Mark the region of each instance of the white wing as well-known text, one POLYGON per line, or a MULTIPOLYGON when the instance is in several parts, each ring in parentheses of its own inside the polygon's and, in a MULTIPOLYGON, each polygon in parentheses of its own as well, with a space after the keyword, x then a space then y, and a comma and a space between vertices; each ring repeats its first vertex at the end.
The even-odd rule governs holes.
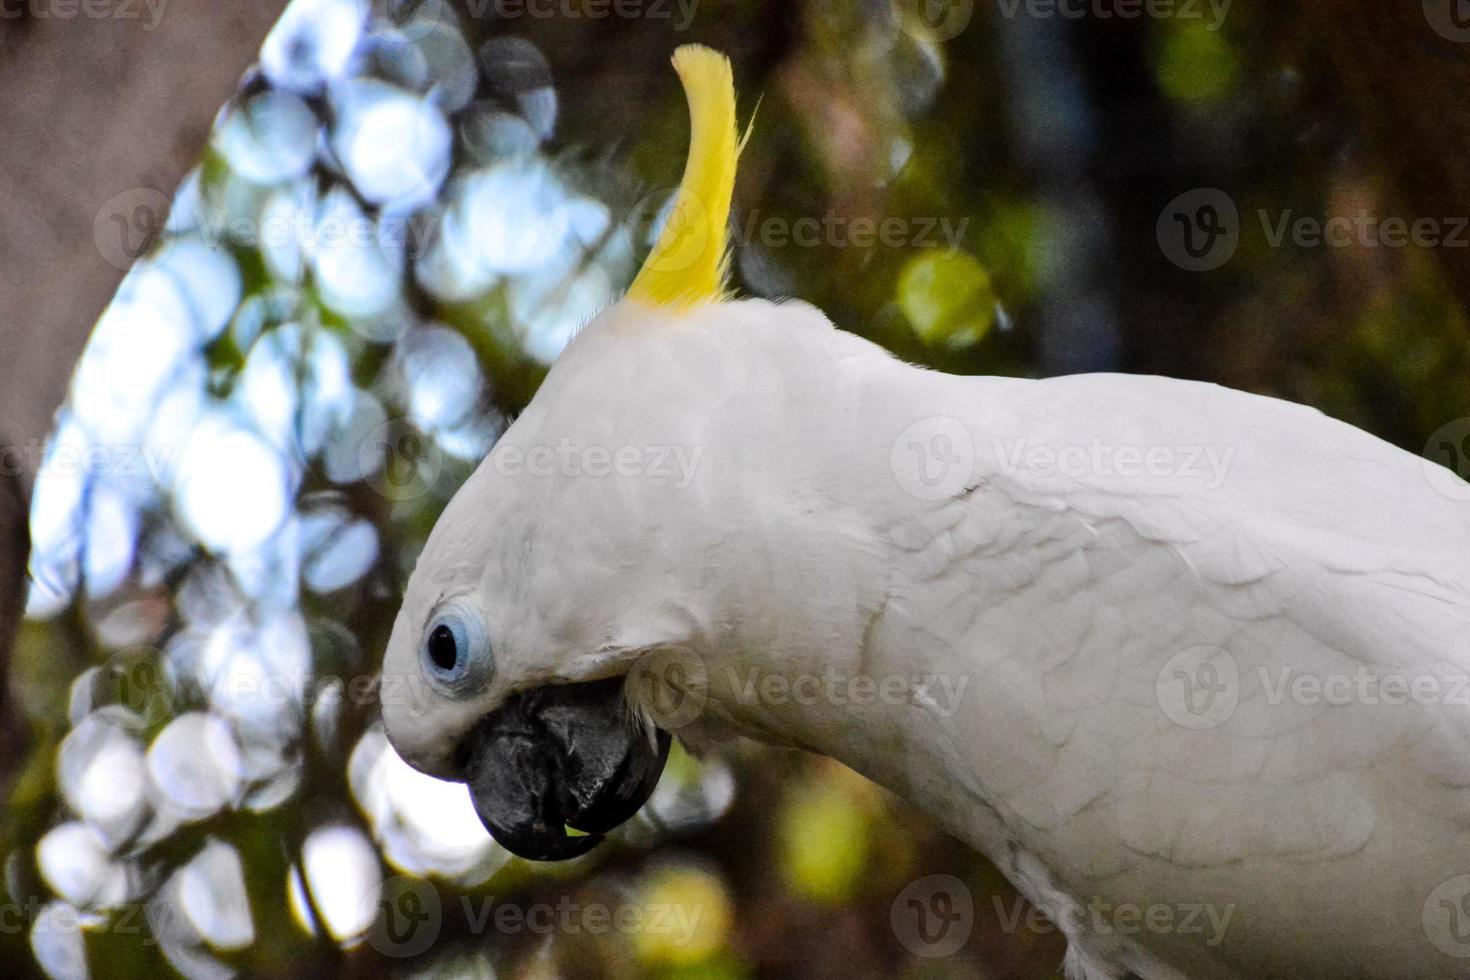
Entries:
POLYGON ((1206 385, 1143 377, 1087 376, 1040 382, 980 382, 987 394, 949 406, 971 423, 976 473, 961 492, 888 530, 905 549, 881 639, 888 657, 973 673, 975 695, 942 730, 956 768, 974 773, 973 790, 1073 899, 1211 905, 1232 919, 1220 942, 1177 934, 1095 937, 1103 946, 1136 944, 1195 970, 1252 975, 1451 975, 1470 964, 1436 946, 1425 908, 1437 885, 1470 870, 1470 506, 1437 490, 1456 481, 1380 440, 1300 406, 1206 385))

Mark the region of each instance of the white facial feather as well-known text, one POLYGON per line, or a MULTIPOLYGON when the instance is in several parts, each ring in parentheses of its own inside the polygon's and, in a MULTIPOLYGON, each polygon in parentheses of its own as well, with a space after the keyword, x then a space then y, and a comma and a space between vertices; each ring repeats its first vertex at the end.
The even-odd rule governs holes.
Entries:
MULTIPOLYGON (((587 680, 624 672, 638 652, 669 645, 703 646, 727 632, 732 614, 748 620, 771 578, 808 591, 797 568, 743 568, 731 563, 768 560, 779 536, 800 540, 798 524, 833 505, 812 495, 824 463, 809 447, 832 454, 831 437, 807 430, 840 419, 852 364, 839 372, 839 356, 891 360, 881 349, 834 329, 809 305, 749 300, 669 313, 626 303, 607 310, 581 331, 548 375, 536 397, 450 502, 418 559, 385 656, 383 715, 398 752, 421 769, 447 775, 459 736, 510 693, 551 681, 587 680), (434 609, 456 595, 469 595, 483 611, 496 666, 483 689, 452 694, 436 689, 423 667, 423 643, 434 609)), ((849 616, 838 607, 828 617, 849 616)))

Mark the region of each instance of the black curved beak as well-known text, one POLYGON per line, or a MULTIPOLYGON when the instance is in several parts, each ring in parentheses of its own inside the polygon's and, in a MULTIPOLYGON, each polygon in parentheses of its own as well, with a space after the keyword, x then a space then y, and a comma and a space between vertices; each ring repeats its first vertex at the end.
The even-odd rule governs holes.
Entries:
POLYGON ((477 724, 459 746, 461 777, 467 784, 478 816, 494 838, 514 854, 532 860, 563 860, 584 854, 601 841, 603 835, 634 815, 654 790, 669 752, 670 736, 662 730, 645 731, 628 716, 622 693, 622 677, 596 682, 547 686, 515 695, 477 724), (570 837, 567 827, 581 833, 570 837))

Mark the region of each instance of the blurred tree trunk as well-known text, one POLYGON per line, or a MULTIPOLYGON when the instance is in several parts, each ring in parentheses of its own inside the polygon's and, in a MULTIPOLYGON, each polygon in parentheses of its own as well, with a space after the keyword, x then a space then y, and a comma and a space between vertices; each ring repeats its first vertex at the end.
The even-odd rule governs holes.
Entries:
MULTIPOLYGON (((8 676, 9 653, 21 610, 28 553, 27 512, 40 450, 92 325, 115 291, 123 273, 157 231, 176 186, 200 156, 218 110, 233 93, 285 0, 233 4, 209 0, 173 0, 164 4, 104 5, 105 17, 94 16, 88 7, 46 8, 48 16, 29 16, 27 5, 7 4, 0 19, 0 320, 0 676, 8 676)), ((6 685, 0 685, 0 775, 18 752, 18 733, 6 685)))
MULTIPOLYGON (((1386 3, 1381 0, 1303 0, 1308 24, 1322 38, 1374 149, 1393 174, 1402 205, 1412 209, 1413 217, 1445 222, 1470 217, 1470 106, 1463 97, 1470 88, 1470 25, 1456 19, 1462 0, 1436 0, 1438 7, 1416 3, 1386 3)), ((1440 246, 1434 251, 1463 310, 1470 315, 1470 248, 1440 246)))

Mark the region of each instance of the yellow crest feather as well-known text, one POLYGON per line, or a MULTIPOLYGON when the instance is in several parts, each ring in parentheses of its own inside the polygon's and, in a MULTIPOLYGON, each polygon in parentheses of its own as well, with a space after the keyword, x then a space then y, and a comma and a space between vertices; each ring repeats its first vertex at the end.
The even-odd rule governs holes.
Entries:
POLYGON ((691 125, 690 149, 680 186, 666 225, 629 290, 628 297, 650 305, 684 307, 725 299, 728 267, 727 229, 740 142, 737 138, 734 88, 730 63, 723 54, 701 45, 683 45, 676 50, 672 60, 688 99, 691 125))

